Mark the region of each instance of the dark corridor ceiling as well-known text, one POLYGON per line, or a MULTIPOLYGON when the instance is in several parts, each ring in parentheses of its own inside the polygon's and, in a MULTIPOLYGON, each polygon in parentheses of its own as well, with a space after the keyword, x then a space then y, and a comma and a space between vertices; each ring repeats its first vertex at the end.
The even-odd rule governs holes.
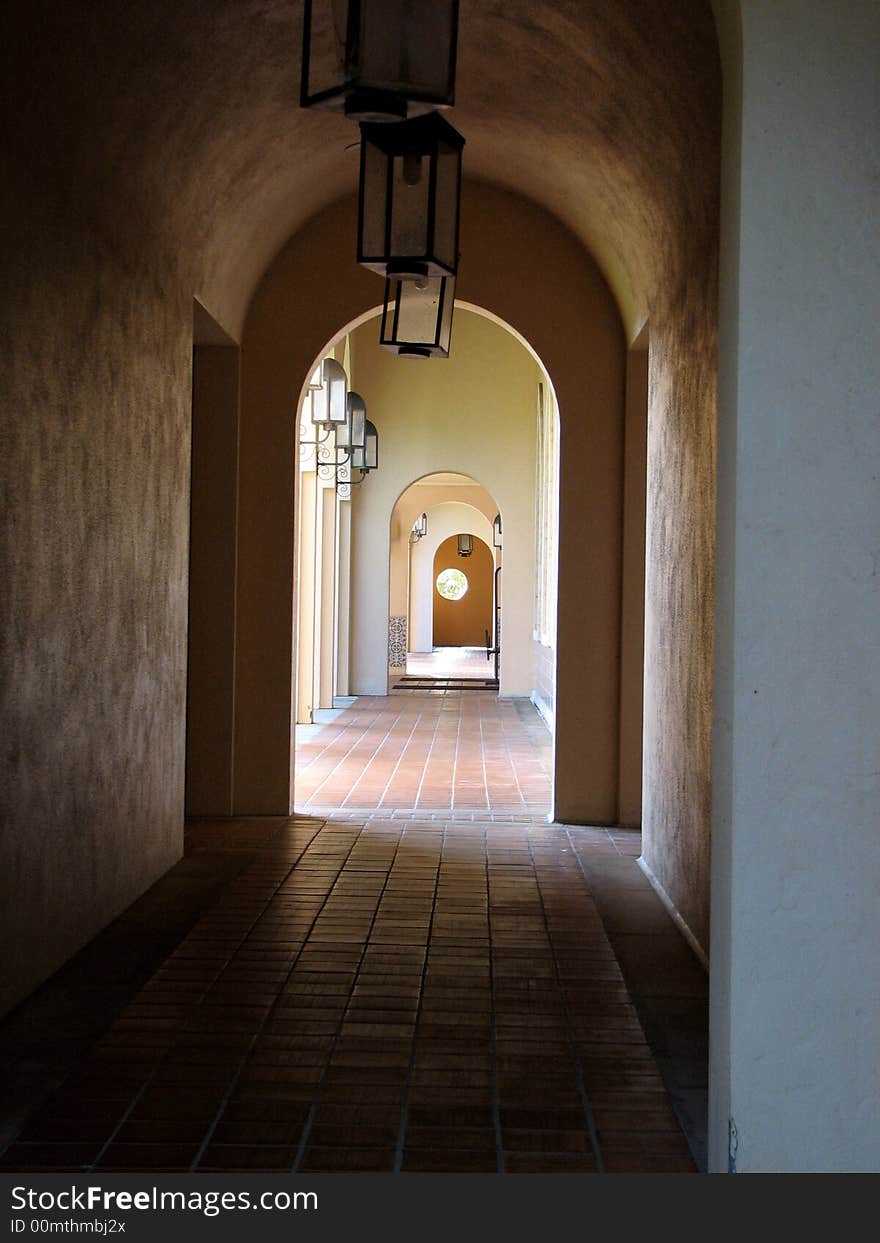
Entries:
MULTIPOLYGON (((145 0, 132 5, 101 0, 13 0, 4 7, 4 80, 10 141, 37 177, 126 246, 141 245, 144 234, 168 250, 232 333, 237 333, 250 295, 261 274, 285 240, 323 206, 355 188, 357 128, 339 117, 298 109, 301 3, 297 0, 145 0)), ((635 332, 667 270, 669 238, 682 230, 715 229, 721 73, 709 0, 461 0, 456 108, 448 116, 466 137, 465 174, 524 194, 557 216, 594 254, 616 294, 628 332, 635 332)))

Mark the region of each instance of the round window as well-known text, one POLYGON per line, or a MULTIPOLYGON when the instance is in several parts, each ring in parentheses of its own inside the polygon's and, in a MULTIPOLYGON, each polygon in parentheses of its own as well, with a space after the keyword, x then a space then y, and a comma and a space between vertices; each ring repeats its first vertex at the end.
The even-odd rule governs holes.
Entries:
POLYGON ((468 589, 468 580, 466 576, 461 570, 453 568, 447 568, 438 575, 436 582, 437 592, 444 598, 451 601, 458 601, 464 596, 468 589))

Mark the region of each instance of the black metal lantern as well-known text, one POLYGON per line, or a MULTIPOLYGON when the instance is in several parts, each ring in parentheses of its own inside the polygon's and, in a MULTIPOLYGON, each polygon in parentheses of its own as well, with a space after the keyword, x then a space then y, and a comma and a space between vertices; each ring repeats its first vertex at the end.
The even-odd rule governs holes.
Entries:
POLYGON ((455 282, 452 278, 439 278, 431 280, 409 281, 387 280, 380 335, 380 345, 399 356, 416 358, 449 357, 455 282))
POLYGON ((376 427, 370 420, 365 420, 365 442, 362 448, 354 447, 351 452, 351 467, 361 470, 365 474, 378 468, 378 433, 376 427))
POLYGON ((394 121, 453 105, 458 16, 458 0, 305 0, 301 84, 301 106, 334 110, 359 120, 394 121))
POLYGON ((317 426, 338 429, 345 425, 348 416, 347 403, 347 376, 343 367, 332 358, 325 358, 320 366, 321 385, 316 387, 317 369, 310 381, 308 395, 311 408, 311 422, 317 426))
POLYGON ((411 541, 416 542, 422 539, 427 533, 427 515, 424 511, 418 519, 414 523, 411 532, 411 541))
MULTIPOLYGON (((347 416, 345 422, 337 428, 336 441, 338 448, 348 451, 365 448, 366 420, 366 404, 362 396, 354 391, 349 391, 346 398, 346 406, 347 416)), ((351 456, 349 451, 345 456, 351 456)))
POLYGON ((464 138, 437 113, 394 125, 362 124, 357 263, 384 276, 407 279, 455 275, 458 265, 461 162, 464 138))
POLYGON ((500 513, 495 516, 493 523, 493 547, 500 549, 502 546, 502 522, 500 513))
POLYGON ((459 557, 468 557, 472 555, 473 549, 473 537, 469 534, 459 534, 457 538, 457 549, 459 557))

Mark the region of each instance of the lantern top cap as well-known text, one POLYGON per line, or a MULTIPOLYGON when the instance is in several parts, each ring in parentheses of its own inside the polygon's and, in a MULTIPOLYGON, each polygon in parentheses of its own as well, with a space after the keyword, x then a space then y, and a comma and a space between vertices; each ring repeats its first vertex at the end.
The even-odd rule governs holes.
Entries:
POLYGON ((378 147, 388 155, 401 155, 423 151, 426 145, 433 145, 443 142, 461 151, 465 143, 464 137, 437 112, 432 112, 396 123, 378 122, 360 122, 361 137, 378 147))

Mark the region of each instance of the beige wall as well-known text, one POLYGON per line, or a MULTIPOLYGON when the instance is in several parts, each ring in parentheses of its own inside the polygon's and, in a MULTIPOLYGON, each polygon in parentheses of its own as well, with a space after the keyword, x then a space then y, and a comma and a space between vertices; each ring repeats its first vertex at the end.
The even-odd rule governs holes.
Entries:
POLYGON ((457 536, 452 536, 443 542, 435 552, 433 568, 433 646, 481 646, 485 644, 485 632, 493 633, 494 559, 491 551, 481 539, 473 539, 472 555, 464 559, 458 556, 457 536), (468 581, 468 589, 462 598, 454 601, 444 598, 436 588, 437 574, 450 567, 463 571, 468 581))
POLYGON ((238 349, 233 346, 197 344, 193 354, 192 445, 189 571, 189 612, 187 678, 186 811, 188 815, 230 815, 232 810, 234 691, 235 568, 238 435, 238 349))
POLYGON ((635 826, 642 822, 642 759, 644 659, 647 432, 648 394, 648 346, 646 330, 643 341, 628 352, 625 439, 623 541, 624 570, 622 581, 621 622, 620 752, 618 815, 621 824, 635 826))
POLYGON ((144 243, 122 254, 106 236, 6 160, 0 184, 0 213, 4 222, 4 283, 11 294, 0 307, 4 360, 0 381, 0 435, 4 522, 0 578, 3 769, 0 793, 0 946, 0 1012, 13 1005, 138 896, 180 857, 183 832, 192 321, 192 297, 181 292, 172 263, 144 243))

